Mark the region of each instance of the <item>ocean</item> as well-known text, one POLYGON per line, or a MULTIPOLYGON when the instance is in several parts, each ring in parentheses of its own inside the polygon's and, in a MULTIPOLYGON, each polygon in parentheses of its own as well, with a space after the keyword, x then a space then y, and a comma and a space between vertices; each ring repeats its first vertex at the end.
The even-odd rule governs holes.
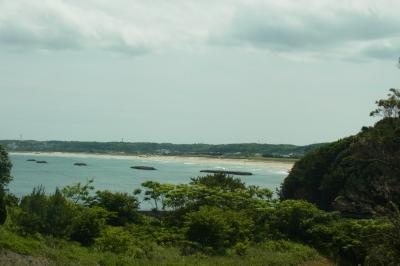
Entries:
MULTIPOLYGON (((140 188, 141 183, 150 180, 162 183, 181 184, 190 182, 190 178, 205 175, 199 171, 207 169, 216 170, 227 170, 253 172, 252 176, 236 176, 249 185, 255 185, 268 188, 274 191, 279 186, 287 175, 287 169, 281 166, 268 164, 247 162, 238 160, 237 162, 218 160, 203 161, 199 160, 194 161, 185 159, 169 160, 168 157, 160 159, 153 159, 134 157, 100 156, 65 154, 58 156, 46 154, 15 154, 11 153, 10 158, 13 164, 12 173, 14 178, 9 185, 10 192, 18 196, 28 195, 35 186, 43 185, 47 193, 52 193, 56 189, 79 182, 83 183, 92 178, 96 190, 108 190, 132 193, 136 188, 140 188), (153 171, 139 170, 129 168, 136 165, 152 166, 158 170, 153 171), (28 161, 28 159, 43 160, 49 162, 44 164, 28 161), (74 166, 78 162, 86 163, 88 166, 74 166)), ((146 209, 152 207, 145 204, 140 207, 146 209)))

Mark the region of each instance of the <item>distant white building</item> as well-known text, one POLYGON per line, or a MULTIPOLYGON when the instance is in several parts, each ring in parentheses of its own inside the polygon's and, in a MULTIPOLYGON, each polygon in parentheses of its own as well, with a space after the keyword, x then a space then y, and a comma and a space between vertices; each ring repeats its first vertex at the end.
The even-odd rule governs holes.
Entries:
POLYGON ((18 144, 17 144, 14 142, 7 145, 7 147, 12 150, 13 150, 18 148, 18 144))
POLYGON ((170 150, 166 149, 159 149, 161 150, 157 150, 157 153, 165 155, 167 155, 171 153, 170 150))

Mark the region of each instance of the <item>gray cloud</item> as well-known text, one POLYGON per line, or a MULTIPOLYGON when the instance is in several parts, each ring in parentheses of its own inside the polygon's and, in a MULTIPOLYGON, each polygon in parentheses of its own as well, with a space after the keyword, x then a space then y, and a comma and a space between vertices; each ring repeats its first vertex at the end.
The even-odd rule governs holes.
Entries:
POLYGON ((11 4, 4 2, 0 2, 0 44, 11 49, 20 50, 71 50, 94 49, 101 49, 119 52, 129 54, 140 54, 148 52, 151 47, 144 40, 140 38, 141 33, 135 33, 135 28, 131 25, 125 24, 117 18, 102 12, 80 7, 63 1, 45 1, 42 3, 36 3, 23 0, 18 0, 11 4))
POLYGON ((231 34, 232 38, 237 40, 251 43, 258 46, 266 46, 270 45, 287 50, 308 49, 318 47, 330 47, 344 42, 363 41, 373 40, 392 36, 398 32, 398 24, 391 21, 386 21, 378 17, 371 15, 364 15, 348 13, 340 14, 336 20, 319 16, 310 16, 302 15, 295 17, 286 17, 274 14, 268 14, 263 15, 247 12, 244 14, 240 14, 234 19, 231 34))
POLYGON ((0 45, 13 49, 34 50, 72 50, 97 49, 134 55, 155 51, 183 49, 206 49, 214 45, 248 47, 284 55, 315 58, 330 56, 352 59, 368 58, 381 59, 391 58, 397 52, 400 21, 400 4, 393 0, 353 0, 349 5, 347 1, 319 0, 282 0, 278 2, 270 0, 235 0, 205 1, 186 0, 156 1, 120 0, 113 2, 86 0, 45 0, 38 2, 26 0, 0 1, 0 45))
POLYGON ((394 48, 400 35, 400 16, 389 15, 375 9, 352 9, 338 8, 326 6, 307 11, 303 8, 284 8, 272 5, 250 5, 237 10, 230 23, 226 28, 211 37, 210 42, 214 44, 250 46, 257 49, 264 49, 273 52, 292 54, 312 54, 319 57, 327 53, 335 56, 352 58, 358 56, 384 59, 393 57, 393 53, 399 50, 394 48))
POLYGON ((31 25, 24 26, 24 25, 8 23, 4 22, 0 24, 0 42, 6 45, 16 49, 37 48, 53 50, 72 49, 80 49, 82 46, 83 36, 77 31, 65 25, 61 25, 58 21, 49 21, 46 25, 34 26, 37 28, 30 28, 31 25))
POLYGON ((360 50, 360 54, 364 55, 365 57, 379 59, 386 60, 384 59, 392 60, 399 57, 400 55, 400 38, 396 39, 398 40, 394 39, 389 42, 380 42, 371 44, 364 48, 360 50))

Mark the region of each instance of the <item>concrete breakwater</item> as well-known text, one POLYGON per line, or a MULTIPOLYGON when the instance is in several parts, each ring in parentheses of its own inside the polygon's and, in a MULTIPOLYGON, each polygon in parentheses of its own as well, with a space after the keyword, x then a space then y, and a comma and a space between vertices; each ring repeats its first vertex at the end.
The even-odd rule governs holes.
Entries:
POLYGON ((199 172, 210 173, 219 173, 235 175, 245 175, 243 176, 254 175, 250 172, 236 171, 234 171, 218 170, 202 170, 199 172))

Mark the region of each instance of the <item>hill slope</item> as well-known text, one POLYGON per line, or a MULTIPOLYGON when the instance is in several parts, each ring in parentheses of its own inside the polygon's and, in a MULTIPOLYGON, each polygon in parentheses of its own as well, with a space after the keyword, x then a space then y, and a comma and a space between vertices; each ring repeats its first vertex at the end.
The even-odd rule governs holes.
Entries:
POLYGON ((372 214, 374 207, 385 203, 389 198, 399 205, 400 201, 400 118, 385 118, 371 127, 364 127, 359 134, 329 144, 309 153, 296 163, 291 172, 282 185, 281 190, 281 197, 285 199, 304 199, 314 203, 319 207, 325 210, 337 210, 343 213, 358 214, 372 214))

